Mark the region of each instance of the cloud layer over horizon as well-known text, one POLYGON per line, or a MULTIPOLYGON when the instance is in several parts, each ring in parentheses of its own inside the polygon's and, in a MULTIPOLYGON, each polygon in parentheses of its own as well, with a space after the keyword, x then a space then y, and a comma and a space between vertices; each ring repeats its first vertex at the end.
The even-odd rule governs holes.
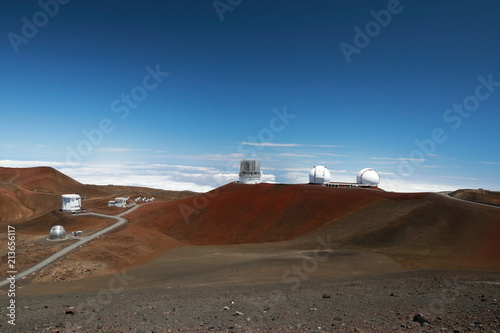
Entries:
MULTIPOLYGON (((120 163, 100 163, 84 165, 68 164, 61 162, 37 161, 0 160, 0 167, 23 168, 45 166, 51 167, 84 184, 134 186, 179 191, 187 190, 197 192, 206 192, 231 182, 238 181, 238 170, 225 170, 212 167, 203 167, 184 165, 150 164, 134 162, 120 163)), ((434 192, 455 190, 463 187, 459 186, 434 184, 423 181, 411 181, 396 177, 392 173, 385 174, 381 173, 381 188, 388 191, 403 192, 434 192)), ((282 170, 268 170, 264 166, 262 182, 294 184, 308 183, 309 168, 293 168, 282 170)), ((331 180, 339 182, 355 182, 356 173, 340 169, 329 169, 332 175, 331 180)))

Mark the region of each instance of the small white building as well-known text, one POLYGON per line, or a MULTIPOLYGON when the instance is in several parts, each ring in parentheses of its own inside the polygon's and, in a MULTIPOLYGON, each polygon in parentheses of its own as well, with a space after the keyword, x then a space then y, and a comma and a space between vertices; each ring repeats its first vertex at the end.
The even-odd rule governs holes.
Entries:
POLYGON ((120 198, 115 198, 115 206, 118 207, 126 207, 128 198, 122 197, 118 197, 120 198))
POLYGON ((127 197, 118 197, 120 198, 115 198, 115 200, 114 201, 110 201, 108 202, 108 206, 121 207, 126 207, 128 199, 130 199, 127 197))
POLYGON ((69 212, 73 212, 80 211, 81 209, 81 196, 77 194, 65 194, 63 195, 62 196, 62 211, 69 212))

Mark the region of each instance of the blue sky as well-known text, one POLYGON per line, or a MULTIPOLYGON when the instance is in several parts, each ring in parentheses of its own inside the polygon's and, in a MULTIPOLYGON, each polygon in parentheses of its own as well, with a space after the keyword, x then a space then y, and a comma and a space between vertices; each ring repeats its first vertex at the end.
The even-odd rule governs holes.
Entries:
POLYGON ((335 181, 352 181, 357 171, 370 166, 381 173, 381 188, 400 191, 431 191, 480 187, 500 191, 500 154, 498 147, 500 136, 500 38, 499 2, 495 1, 276 1, 121 1, 42 0, 38 1, 4 1, 0 4, 1 56, 0 110, 2 117, 0 136, 0 166, 50 165, 85 183, 137 185, 204 191, 237 179, 239 159, 259 158, 267 180, 288 183, 307 182, 307 171, 315 165, 327 165, 335 181))

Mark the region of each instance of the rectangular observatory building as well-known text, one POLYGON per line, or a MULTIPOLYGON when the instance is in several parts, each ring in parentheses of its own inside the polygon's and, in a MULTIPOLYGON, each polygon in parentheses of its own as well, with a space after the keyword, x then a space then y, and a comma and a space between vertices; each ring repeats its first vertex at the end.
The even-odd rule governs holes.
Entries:
POLYGON ((76 212, 81 210, 81 196, 77 194, 65 194, 63 195, 62 196, 62 209, 60 210, 67 212, 76 212))
POLYGON ((261 183, 261 178, 262 174, 260 168, 260 161, 256 160, 242 160, 240 164, 239 182, 245 184, 257 184, 261 183))

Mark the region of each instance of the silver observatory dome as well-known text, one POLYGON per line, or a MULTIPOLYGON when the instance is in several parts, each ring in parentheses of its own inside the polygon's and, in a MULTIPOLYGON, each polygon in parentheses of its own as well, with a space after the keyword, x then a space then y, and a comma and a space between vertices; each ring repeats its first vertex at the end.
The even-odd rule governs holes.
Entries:
POLYGON ((55 240, 59 239, 61 240, 66 238, 66 232, 63 226, 59 225, 56 225, 51 228, 49 236, 49 239, 55 240))

